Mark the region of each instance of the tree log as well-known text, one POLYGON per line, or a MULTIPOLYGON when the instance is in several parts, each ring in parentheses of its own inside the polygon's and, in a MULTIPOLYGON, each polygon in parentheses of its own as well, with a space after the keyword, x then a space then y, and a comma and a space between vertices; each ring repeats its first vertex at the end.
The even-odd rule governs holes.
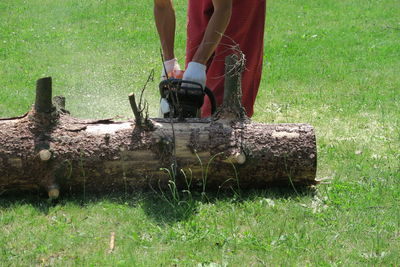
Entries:
POLYGON ((209 187, 214 187, 238 185, 243 188, 264 188, 272 184, 297 185, 311 185, 316 183, 316 147, 314 129, 308 124, 266 124, 242 121, 228 123, 205 119, 188 119, 172 123, 166 119, 151 119, 154 129, 148 130, 136 126, 134 120, 123 122, 115 122, 111 120, 83 120, 61 113, 56 123, 51 127, 40 128, 34 119, 37 112, 33 109, 25 117, 0 121, 0 191, 21 189, 30 190, 45 189, 49 191, 60 188, 60 192, 71 191, 85 191, 106 192, 116 190, 130 190, 139 188, 165 186, 172 177, 162 168, 169 168, 176 163, 177 169, 185 171, 186 179, 181 174, 176 178, 178 186, 185 186, 187 180, 194 186, 200 186, 204 183, 209 187))
POLYGON ((143 119, 134 100, 134 94, 129 97, 136 118, 123 122, 117 122, 110 119, 98 120, 85 120, 72 117, 65 109, 65 97, 55 97, 51 102, 51 78, 38 79, 36 101, 32 109, 25 116, 0 120, 0 193, 9 190, 47 190, 50 198, 57 198, 61 192, 97 192, 128 191, 152 187, 166 187, 172 181, 180 188, 196 187, 209 188, 233 187, 248 188, 265 188, 271 185, 303 186, 316 184, 317 153, 315 135, 313 127, 307 124, 267 124, 251 122, 246 116, 239 100, 241 94, 240 81, 240 73, 243 67, 234 63, 235 58, 231 57, 226 60, 227 70, 224 104, 211 119, 143 119))

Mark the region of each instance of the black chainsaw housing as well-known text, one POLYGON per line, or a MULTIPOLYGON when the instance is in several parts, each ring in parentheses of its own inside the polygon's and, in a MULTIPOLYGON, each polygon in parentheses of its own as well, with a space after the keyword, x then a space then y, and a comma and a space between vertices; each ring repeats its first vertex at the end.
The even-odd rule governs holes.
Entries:
POLYGON ((211 113, 213 115, 216 110, 216 102, 215 97, 210 89, 206 87, 204 89, 201 84, 194 82, 190 81, 186 81, 179 79, 170 78, 165 80, 161 82, 159 88, 161 97, 167 99, 170 106, 170 112, 164 114, 164 118, 193 118, 200 117, 200 112, 201 108, 204 103, 204 98, 206 94, 209 97, 212 108, 211 113))

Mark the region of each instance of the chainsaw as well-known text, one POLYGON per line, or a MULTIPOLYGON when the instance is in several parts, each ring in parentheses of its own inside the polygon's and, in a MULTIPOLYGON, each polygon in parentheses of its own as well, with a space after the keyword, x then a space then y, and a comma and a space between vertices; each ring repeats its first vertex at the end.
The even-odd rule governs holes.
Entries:
POLYGON ((159 85, 160 93, 162 100, 167 102, 163 104, 169 105, 168 112, 164 113, 164 118, 177 118, 181 119, 186 118, 199 118, 201 114, 201 108, 204 103, 204 98, 207 94, 211 104, 211 114, 215 113, 217 108, 215 96, 209 88, 203 87, 200 83, 174 78, 170 78, 163 80, 159 85))

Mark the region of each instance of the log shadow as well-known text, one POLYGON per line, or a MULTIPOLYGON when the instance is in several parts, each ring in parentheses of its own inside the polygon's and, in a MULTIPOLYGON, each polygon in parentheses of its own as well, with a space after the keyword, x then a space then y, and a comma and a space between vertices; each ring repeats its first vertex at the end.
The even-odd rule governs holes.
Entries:
POLYGON ((181 221, 187 221, 197 214, 199 205, 203 203, 210 203, 214 204, 223 201, 229 201, 232 205, 240 204, 247 201, 255 201, 264 198, 272 199, 272 200, 300 198, 314 196, 316 193, 316 189, 311 187, 299 187, 294 190, 293 188, 285 187, 273 187, 266 189, 237 190, 229 189, 217 191, 215 190, 209 190, 204 194, 199 190, 191 192, 190 197, 186 193, 178 202, 170 198, 168 199, 159 192, 148 192, 143 202, 142 207, 147 216, 151 218, 156 224, 172 224, 181 221))
POLYGON ((46 216, 49 212, 50 207, 57 205, 57 203, 53 203, 47 200, 47 195, 40 191, 27 193, 23 192, 17 192, 9 191, 0 196, 0 209, 2 210, 11 209, 18 206, 24 205, 28 205, 34 208, 38 212, 46 216))
MULTIPOLYGON (((47 195, 47 191, 39 190, 35 192, 18 192, 8 191, 0 196, 0 209, 10 209, 19 205, 28 205, 34 208, 38 212, 43 215, 48 215, 51 208, 54 207, 61 207, 72 204, 83 208, 87 207, 89 204, 98 203, 105 201, 122 204, 126 202, 119 196, 122 194, 97 194, 91 193, 84 196, 83 194, 67 194, 61 195, 58 199, 54 200, 50 200, 47 195)), ((132 196, 129 205, 133 207, 136 205, 137 200, 137 196, 132 196)))
POLYGON ((147 217, 157 224, 162 225, 168 224, 169 225, 177 222, 189 220, 197 214, 199 205, 203 203, 216 203, 222 201, 228 201, 234 205, 249 201, 255 201, 261 198, 268 198, 274 200, 313 196, 316 190, 308 187, 297 188, 296 191, 291 188, 272 187, 267 189, 237 190, 231 190, 227 189, 222 191, 209 190, 204 194, 199 190, 190 192, 190 196, 186 193, 180 196, 178 201, 167 195, 167 192, 145 191, 130 192, 124 195, 119 192, 104 194, 98 194, 90 193, 84 196, 81 194, 70 194, 61 196, 58 200, 49 201, 46 192, 40 191, 27 193, 15 192, 9 192, 0 196, 0 210, 11 209, 20 205, 28 205, 32 207, 39 213, 43 215, 48 215, 51 208, 74 204, 83 208, 83 209, 90 204, 94 204, 102 202, 109 202, 117 204, 126 205, 133 208, 140 206, 143 210, 147 217))

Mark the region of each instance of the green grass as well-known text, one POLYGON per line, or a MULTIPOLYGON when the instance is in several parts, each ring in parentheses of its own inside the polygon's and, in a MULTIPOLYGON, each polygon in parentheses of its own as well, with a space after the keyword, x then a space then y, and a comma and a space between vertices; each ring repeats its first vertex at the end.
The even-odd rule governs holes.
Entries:
MULTIPOLYGON (((208 202, 195 192, 180 202, 162 200, 160 193, 139 193, 127 196, 82 196, 63 198, 56 204, 49 204, 42 196, 4 197, 0 198, 0 266, 40 265, 75 266, 227 266, 352 266, 357 265, 400 266, 400 74, 400 6, 397 0, 319 0, 285 1, 270 0, 268 4, 264 73, 252 120, 264 122, 308 122, 316 128, 318 145, 318 178, 328 178, 329 184, 318 185, 316 193, 270 190, 225 194, 208 193, 208 202), (111 232, 116 232, 116 246, 114 252, 107 254, 111 232)), ((152 68, 158 74, 160 67, 159 44, 153 21, 151 1, 98 0, 78 1, 15 0, 0 2, 0 117, 20 115, 27 111, 34 100, 35 79, 48 75, 53 76, 55 93, 67 96, 67 107, 74 116, 103 118, 116 116, 133 117, 126 96, 132 91, 139 92, 152 68)), ((185 0, 175 0, 178 17, 177 55, 183 65, 185 39, 185 0)), ((157 80, 149 84, 146 96, 150 103, 152 117, 157 114, 157 80)))

